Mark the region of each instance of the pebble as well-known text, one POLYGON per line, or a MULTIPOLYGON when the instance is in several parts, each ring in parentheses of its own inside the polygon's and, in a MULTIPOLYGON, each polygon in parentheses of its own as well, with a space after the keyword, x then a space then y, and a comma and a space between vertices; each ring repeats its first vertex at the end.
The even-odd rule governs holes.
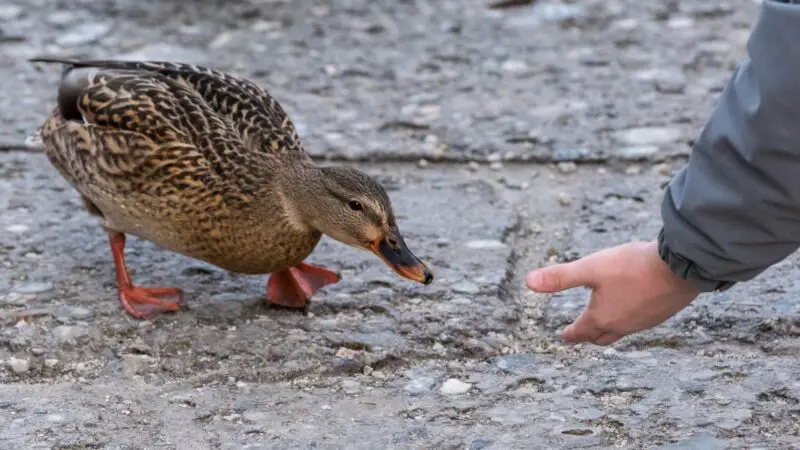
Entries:
POLYGON ((608 348, 603 351, 603 355, 608 358, 612 358, 617 356, 620 354, 619 353, 616 349, 612 348, 608 348))
POLYGON ((23 306, 26 302, 24 297, 22 294, 15 292, 9 292, 6 296, 2 297, 3 302, 10 305, 19 306, 23 306))
POLYGON ((467 281, 462 281, 452 285, 451 288, 453 292, 464 294, 478 294, 480 291, 479 287, 475 284, 471 282, 467 281))
POLYGON ((75 21, 77 16, 74 11, 66 10, 59 10, 61 11, 56 11, 50 14, 46 17, 45 22, 50 25, 59 26, 65 26, 75 21))
POLYGON ((659 147, 655 145, 636 145, 632 146, 628 146, 619 148, 613 151, 613 154, 618 158, 625 160, 640 160, 654 157, 659 151, 659 147))
POLYGON ((563 206, 568 206, 571 204, 572 200, 570 196, 568 194, 564 193, 559 193, 558 195, 558 199, 559 203, 563 206))
POLYGON ((365 365, 362 369, 362 373, 365 375, 370 375, 374 370, 371 366, 367 365, 365 365))
POLYGON ((473 172, 479 170, 480 166, 479 163, 478 163, 474 161, 470 161, 467 165, 468 170, 473 171, 473 172))
POLYGON ((526 62, 518 60, 506 60, 501 65, 501 69, 505 72, 514 74, 526 72, 529 68, 526 62))
POLYGON ((48 414, 45 419, 49 422, 57 423, 61 423, 65 422, 67 418, 64 414, 60 413, 55 413, 51 414, 48 414))
POLYGON ((610 397, 609 396, 609 401, 614 405, 618 406, 623 405, 627 403, 627 399, 624 397, 615 395, 610 397))
POLYGON ((472 388, 472 384, 464 382, 454 378, 452 378, 445 381, 442 385, 440 389, 440 393, 444 395, 458 395, 467 393, 472 388))
POLYGON ((111 23, 91 22, 87 22, 76 26, 66 32, 56 39, 56 43, 60 46, 76 46, 90 44, 100 39, 108 34, 112 30, 111 23))
POLYGON ((346 395, 355 395, 361 392, 361 384, 354 380, 346 379, 341 382, 342 389, 346 395))
POLYGON ((682 94, 685 90, 687 82, 686 78, 682 73, 671 71, 667 71, 658 74, 655 80, 655 87, 658 92, 670 94, 682 94))
POLYGON ((375 370, 371 372, 370 376, 377 379, 385 379, 386 377, 385 373, 384 372, 375 370))
POLYGON ((421 168, 426 168, 430 165, 428 161, 425 159, 420 159, 418 162, 418 167, 421 168))
POLYGON ((30 361, 26 358, 21 358, 11 357, 8 361, 8 365, 13 372, 17 374, 22 374, 28 372, 30 368, 30 361))
POLYGON ((81 307, 70 307, 67 311, 67 316, 76 319, 87 319, 93 315, 93 311, 87 308, 81 307))
POLYGON ((574 162, 570 161, 566 161, 564 162, 560 162, 556 164, 557 169, 561 172, 561 173, 566 174, 574 173, 577 169, 577 164, 574 162))
POLYGON ((481 450, 490 448, 493 443, 493 441, 489 439, 485 438, 477 438, 472 441, 469 446, 469 450, 481 450))
POLYGON ((618 140, 626 144, 635 146, 646 145, 655 145, 672 143, 678 140, 682 137, 681 131, 675 128, 663 127, 640 127, 617 131, 613 136, 618 140))
POLYGON ((542 20, 557 22, 576 19, 584 15, 586 10, 584 6, 579 4, 549 3, 536 3, 533 9, 535 15, 542 20))
POLYGON ((60 341, 64 342, 69 341, 81 336, 88 334, 88 331, 85 327, 79 326, 61 325, 54 328, 52 332, 55 337, 60 341))
POLYGON ((9 4, 0 5, 0 20, 7 21, 13 20, 18 18, 22 13, 22 8, 16 5, 9 4))
POLYGON ((433 386, 436 380, 431 377, 423 376, 413 378, 408 382, 404 388, 404 390, 410 393, 414 394, 418 394, 428 392, 433 386))
POLYGON ((49 358, 44 360, 44 363, 45 367, 50 368, 54 368, 59 364, 59 360, 54 358, 49 358))
POLYGON ((667 26, 672 29, 682 29, 691 28, 695 22, 693 18, 684 16, 671 17, 667 22, 667 26))
POLYGON ((635 350, 637 351, 633 351, 621 353, 626 357, 632 359, 643 359, 650 358, 654 355, 651 352, 647 351, 643 351, 635 350))
POLYGON ((23 233, 29 230, 29 226, 22 224, 13 224, 15 225, 10 225, 4 228, 8 231, 12 233, 18 234, 23 233))
POLYGON ((21 294, 33 294, 46 292, 52 289, 53 287, 52 283, 42 282, 29 282, 14 286, 14 291, 21 294))
POLYGON ((625 172, 626 175, 637 175, 641 173, 642 171, 641 167, 637 165, 630 165, 632 166, 626 167, 625 172))
POLYGON ((464 245, 468 248, 475 249, 503 249, 507 247, 506 244, 501 241, 497 240, 475 240, 469 241, 464 245))
POLYGON ((671 170, 670 165, 666 163, 661 163, 663 164, 656 165, 654 169, 658 175, 663 176, 670 176, 671 174, 671 170))
POLYGON ((495 171, 499 171, 503 169, 503 165, 502 162, 496 161, 491 163, 490 164, 490 169, 495 171))
POLYGON ((355 360, 359 358, 361 352, 345 347, 340 347, 337 351, 335 355, 336 357, 355 360))

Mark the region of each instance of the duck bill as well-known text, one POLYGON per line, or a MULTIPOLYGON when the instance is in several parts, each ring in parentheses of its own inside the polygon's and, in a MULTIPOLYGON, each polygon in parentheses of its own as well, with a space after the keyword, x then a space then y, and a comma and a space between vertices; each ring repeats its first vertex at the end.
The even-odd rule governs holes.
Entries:
POLYGON ((434 278, 432 273, 425 264, 416 257, 408 248, 399 232, 392 230, 388 235, 373 242, 370 246, 370 250, 383 260, 386 265, 387 265, 402 277, 427 285, 432 283, 434 278))

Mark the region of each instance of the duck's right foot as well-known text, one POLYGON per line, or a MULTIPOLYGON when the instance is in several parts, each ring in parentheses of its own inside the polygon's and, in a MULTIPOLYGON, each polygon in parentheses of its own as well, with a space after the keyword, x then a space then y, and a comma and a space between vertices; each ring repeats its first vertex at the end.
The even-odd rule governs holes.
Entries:
POLYGON ((267 287, 267 302, 290 308, 304 308, 309 298, 317 291, 327 285, 337 283, 340 279, 339 275, 322 267, 302 263, 298 265, 271 275, 267 287))

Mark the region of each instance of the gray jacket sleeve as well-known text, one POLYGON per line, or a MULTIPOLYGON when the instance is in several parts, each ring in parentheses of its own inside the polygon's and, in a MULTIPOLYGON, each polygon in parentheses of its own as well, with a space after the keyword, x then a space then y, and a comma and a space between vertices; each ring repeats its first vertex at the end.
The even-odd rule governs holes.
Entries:
POLYGON ((688 163, 668 186, 662 205, 663 227, 658 238, 660 255, 677 276, 694 282, 703 292, 727 288, 735 282, 750 280, 800 247, 800 6, 771 0, 764 0, 747 45, 748 57, 740 63, 722 92, 709 121, 696 141, 688 163))

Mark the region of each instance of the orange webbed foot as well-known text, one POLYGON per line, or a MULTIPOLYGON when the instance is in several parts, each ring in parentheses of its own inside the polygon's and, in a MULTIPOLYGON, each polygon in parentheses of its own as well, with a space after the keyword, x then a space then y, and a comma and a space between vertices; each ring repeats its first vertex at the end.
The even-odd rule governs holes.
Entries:
POLYGON ((183 294, 181 290, 177 288, 149 288, 129 286, 118 289, 121 303, 124 309, 132 316, 139 319, 150 319, 162 313, 178 311, 183 303, 183 294), (176 300, 167 300, 163 297, 176 297, 176 300))
POLYGON ((273 304, 291 308, 305 308, 308 300, 316 291, 328 285, 336 283, 341 279, 338 274, 322 267, 302 263, 298 265, 271 275, 267 287, 267 302, 273 304))

